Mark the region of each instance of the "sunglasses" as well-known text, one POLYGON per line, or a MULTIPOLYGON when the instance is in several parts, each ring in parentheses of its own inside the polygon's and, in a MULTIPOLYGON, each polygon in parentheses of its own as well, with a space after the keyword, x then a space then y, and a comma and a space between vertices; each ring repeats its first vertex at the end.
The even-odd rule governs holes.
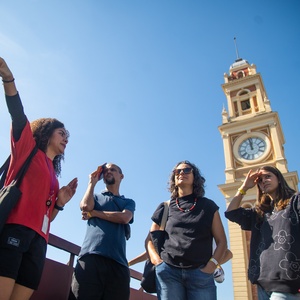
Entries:
POLYGON ((181 172, 182 170, 184 174, 188 174, 192 173, 193 169, 191 167, 187 167, 187 168, 180 169, 176 169, 173 171, 175 175, 179 175, 181 172))
POLYGON ((105 167, 103 171, 104 175, 105 174, 109 171, 114 172, 118 172, 118 170, 117 169, 112 167, 113 168, 107 168, 105 167))

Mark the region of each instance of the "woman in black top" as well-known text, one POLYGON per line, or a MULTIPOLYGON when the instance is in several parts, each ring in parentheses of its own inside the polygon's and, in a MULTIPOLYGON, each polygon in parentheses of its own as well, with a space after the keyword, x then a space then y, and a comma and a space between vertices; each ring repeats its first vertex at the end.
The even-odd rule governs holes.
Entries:
MULTIPOLYGON (((161 255, 157 253, 151 240, 146 243, 148 254, 152 263, 156 266, 156 279, 157 295, 159 300, 216 300, 216 287, 214 281, 213 273, 221 261, 227 248, 227 242, 224 230, 218 210, 219 208, 213 201, 205 197, 204 184, 205 180, 201 175, 199 169, 193 164, 188 161, 182 161, 175 166, 170 177, 169 188, 171 195, 171 199, 169 207, 169 213, 165 229, 166 237, 161 255), (216 243, 216 247, 213 252, 213 238, 216 243)), ((152 218, 153 222, 150 231, 151 232, 159 229, 164 207, 162 202, 153 214, 152 218)))
POLYGON ((299 194, 289 187, 281 172, 276 168, 272 166, 265 166, 255 171, 250 170, 241 186, 231 201, 225 214, 226 218, 240 225, 241 229, 251 231, 250 254, 248 272, 249 279, 253 284, 257 284, 259 300, 274 299, 300 299, 300 199, 299 194), (240 207, 241 202, 248 189, 257 186, 257 200, 253 208, 247 208, 240 207))

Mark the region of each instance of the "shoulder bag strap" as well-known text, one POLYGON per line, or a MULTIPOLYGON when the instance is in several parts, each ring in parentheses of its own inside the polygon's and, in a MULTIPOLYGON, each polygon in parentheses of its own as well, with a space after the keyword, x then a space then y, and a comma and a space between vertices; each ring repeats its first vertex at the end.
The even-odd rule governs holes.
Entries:
POLYGON ((16 182, 16 186, 19 187, 24 176, 28 168, 33 157, 36 153, 38 148, 37 149, 37 144, 33 149, 32 151, 26 160, 21 168, 18 172, 14 180, 16 182))
POLYGON ((2 188, 3 187, 6 176, 9 166, 11 156, 10 155, 1 167, 0 170, 0 178, 1 176, 0 183, 0 188, 2 188))
POLYGON ((160 230, 164 230, 166 225, 168 215, 170 200, 166 201, 164 203, 164 210, 162 219, 160 227, 160 230))
POLYGON ((3 172, 4 174, 4 171, 8 168, 10 160, 10 156, 11 158, 10 154, 9 156, 4 163, 0 168, 0 177, 3 172))

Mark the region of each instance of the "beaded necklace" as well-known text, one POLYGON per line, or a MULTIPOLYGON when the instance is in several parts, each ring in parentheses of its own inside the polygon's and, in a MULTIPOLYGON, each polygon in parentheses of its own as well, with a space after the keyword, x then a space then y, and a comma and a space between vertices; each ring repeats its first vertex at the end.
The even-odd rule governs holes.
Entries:
POLYGON ((195 198, 194 201, 193 205, 189 208, 187 209, 185 209, 181 208, 179 202, 178 198, 176 198, 176 205, 179 210, 183 212, 188 212, 192 211, 195 207, 197 203, 197 200, 199 199, 195 198))

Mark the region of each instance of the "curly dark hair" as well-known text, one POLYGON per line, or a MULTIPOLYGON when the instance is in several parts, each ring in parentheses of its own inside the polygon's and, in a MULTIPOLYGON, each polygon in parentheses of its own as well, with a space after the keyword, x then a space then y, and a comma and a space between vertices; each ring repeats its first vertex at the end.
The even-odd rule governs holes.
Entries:
POLYGON ((194 179, 193 186, 193 194, 197 197, 203 197, 205 194, 204 186, 205 180, 206 179, 202 176, 200 171, 196 165, 192 163, 187 160, 183 160, 185 161, 178 162, 172 170, 168 184, 169 184, 169 186, 168 190, 169 190, 171 194, 171 198, 174 199, 178 197, 178 188, 175 184, 175 175, 174 170, 181 164, 188 164, 193 170, 194 179))
MULTIPOLYGON (((55 129, 60 128, 65 128, 63 123, 54 118, 40 118, 30 123, 31 129, 38 148, 44 152, 46 152, 49 140, 51 137, 55 129)), ((57 155, 53 160, 53 166, 57 177, 58 176, 59 176, 61 172, 61 161, 64 160, 64 156, 62 153, 61 155, 57 155)), ((69 134, 67 130, 67 137, 69 137, 69 134)))
POLYGON ((273 173, 277 177, 278 181, 277 194, 277 198, 272 200, 270 196, 264 193, 260 188, 257 182, 257 199, 255 205, 255 209, 258 214, 259 220, 261 220, 266 212, 271 212, 275 206, 279 210, 283 210, 289 203, 291 198, 296 191, 288 186, 288 185, 282 174, 276 167, 268 166, 264 166, 260 168, 259 167, 258 171, 263 171, 261 170, 267 171, 273 173))

